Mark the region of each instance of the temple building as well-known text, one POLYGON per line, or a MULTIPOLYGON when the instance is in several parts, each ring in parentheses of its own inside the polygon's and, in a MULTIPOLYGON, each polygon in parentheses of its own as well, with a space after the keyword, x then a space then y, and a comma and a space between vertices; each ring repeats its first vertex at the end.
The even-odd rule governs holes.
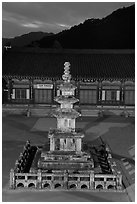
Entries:
POLYGON ((54 101, 54 97, 61 95, 60 83, 62 82, 61 75, 64 61, 69 61, 71 64, 72 81, 74 86, 77 86, 77 89, 73 89, 74 96, 79 99, 75 105, 77 105, 81 108, 88 107, 95 110, 102 108, 104 109, 108 107, 111 109, 123 110, 128 109, 132 116, 133 114, 135 103, 135 54, 134 50, 76 50, 54 49, 23 48, 22 48, 15 48, 9 49, 3 54, 2 64, 3 68, 2 74, 3 80, 3 104, 8 105, 29 105, 33 107, 45 105, 50 107, 57 105, 57 101, 54 101))
POLYGON ((80 190, 93 190, 102 189, 107 191, 109 190, 120 191, 123 189, 122 182, 122 174, 118 169, 112 157, 109 149, 106 144, 102 144, 99 146, 95 146, 84 148, 83 143, 83 139, 85 135, 82 129, 77 129, 75 126, 75 122, 76 118, 80 116, 80 113, 75 110, 73 106, 79 100, 75 98, 74 94, 77 87, 73 83, 71 80, 70 67, 70 63, 65 61, 64 73, 62 76, 63 82, 59 86, 60 95, 55 97, 55 101, 60 105, 52 111, 53 116, 57 118, 57 127, 54 129, 50 129, 48 134, 49 140, 49 150, 45 144, 40 147, 35 146, 31 146, 28 140, 24 148, 24 152, 20 154, 20 158, 16 161, 14 169, 11 169, 10 174, 10 189, 30 188, 50 190, 57 189, 71 190, 75 189, 80 190))

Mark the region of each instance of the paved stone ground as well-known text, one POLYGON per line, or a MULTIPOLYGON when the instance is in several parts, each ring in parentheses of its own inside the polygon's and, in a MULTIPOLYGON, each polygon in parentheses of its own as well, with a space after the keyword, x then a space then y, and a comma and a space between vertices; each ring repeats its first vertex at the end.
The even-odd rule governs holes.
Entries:
POLYGON ((7 191, 7 193, 4 189, 3 196, 3 201, 6 202, 48 202, 129 202, 127 195, 125 193, 99 192, 93 192, 71 191, 50 191, 46 192, 42 191, 40 192, 36 191, 24 192, 16 192, 18 191, 11 192, 7 191))
POLYGON ((31 144, 42 144, 48 141, 47 134, 49 127, 55 127, 56 120, 53 118, 29 118, 22 116, 5 116, 2 121, 3 129, 2 128, 3 134, 3 167, 2 165, 3 173, 3 201, 15 201, 23 202, 21 201, 32 202, 36 201, 55 202, 90 202, 94 201, 99 202, 121 202, 125 201, 125 202, 134 200, 133 190, 135 181, 134 180, 135 177, 134 172, 135 167, 134 156, 135 155, 134 151, 135 147, 134 148, 135 140, 134 136, 135 134, 134 119, 130 118, 103 118, 81 118, 77 120, 77 126, 83 128, 86 133, 85 140, 90 142, 99 136, 106 142, 108 143, 112 150, 114 157, 122 167, 124 174, 128 177, 127 188, 127 193, 110 193, 112 192, 107 193, 99 192, 95 193, 91 192, 63 192, 25 192, 9 191, 8 188, 9 174, 10 168, 14 167, 15 160, 18 158, 19 154, 22 150, 25 143, 27 139, 31 140, 31 144))

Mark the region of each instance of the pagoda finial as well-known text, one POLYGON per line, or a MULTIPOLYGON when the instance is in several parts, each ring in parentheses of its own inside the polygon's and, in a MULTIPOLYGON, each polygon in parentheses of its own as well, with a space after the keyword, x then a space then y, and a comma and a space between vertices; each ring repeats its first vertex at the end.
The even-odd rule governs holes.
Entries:
POLYGON ((66 82, 70 82, 71 77, 70 72, 70 63, 69 62, 65 62, 64 65, 65 66, 64 69, 64 75, 63 73, 62 77, 65 83, 66 82))

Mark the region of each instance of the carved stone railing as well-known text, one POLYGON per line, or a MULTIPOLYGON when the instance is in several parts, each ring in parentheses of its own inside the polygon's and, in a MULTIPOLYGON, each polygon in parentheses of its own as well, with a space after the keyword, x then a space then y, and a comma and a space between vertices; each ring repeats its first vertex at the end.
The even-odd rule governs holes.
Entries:
POLYGON ((10 172, 10 187, 11 189, 15 189, 21 187, 26 188, 33 187, 38 189, 45 188, 45 186, 50 186, 50 189, 56 189, 57 184, 59 184, 62 188, 67 190, 71 189, 71 185, 75 185, 77 189, 81 190, 84 186, 83 185, 87 186, 87 189, 95 190, 96 188, 101 187, 103 187, 101 188, 107 190, 110 188, 116 190, 121 190, 122 188, 121 178, 120 175, 110 175, 98 174, 94 175, 91 171, 91 173, 80 172, 82 173, 70 173, 66 171, 61 172, 43 173, 40 169, 35 173, 20 173, 14 172, 16 171, 12 169, 10 172))

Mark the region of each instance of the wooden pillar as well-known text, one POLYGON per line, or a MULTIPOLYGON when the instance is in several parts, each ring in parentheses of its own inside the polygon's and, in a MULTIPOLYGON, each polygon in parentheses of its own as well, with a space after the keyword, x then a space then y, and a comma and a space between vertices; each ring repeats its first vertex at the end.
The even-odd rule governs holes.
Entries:
POLYGON ((78 81, 76 82, 76 86, 77 88, 75 90, 76 95, 75 96, 78 100, 79 98, 79 101, 75 103, 78 105, 80 105, 80 85, 78 81))
POLYGON ((123 105, 125 104, 124 99, 124 91, 125 87, 124 82, 121 82, 121 91, 120 104, 123 105))
POLYGON ((34 100, 33 95, 33 81, 34 80, 30 79, 30 100, 32 104, 34 100))
POLYGON ((100 104, 101 98, 101 89, 100 82, 98 82, 97 89, 97 104, 101 105, 100 104))
POLYGON ((53 88, 52 99, 52 103, 55 104, 54 97, 55 99, 56 93, 56 81, 54 79, 53 84, 53 88))
POLYGON ((12 90, 11 86, 11 82, 8 78, 7 84, 8 92, 8 101, 11 102, 11 88, 12 90))
POLYGON ((100 106, 102 102, 102 82, 101 81, 97 83, 100 83, 98 84, 98 88, 99 94, 98 93, 99 101, 98 99, 100 106))

